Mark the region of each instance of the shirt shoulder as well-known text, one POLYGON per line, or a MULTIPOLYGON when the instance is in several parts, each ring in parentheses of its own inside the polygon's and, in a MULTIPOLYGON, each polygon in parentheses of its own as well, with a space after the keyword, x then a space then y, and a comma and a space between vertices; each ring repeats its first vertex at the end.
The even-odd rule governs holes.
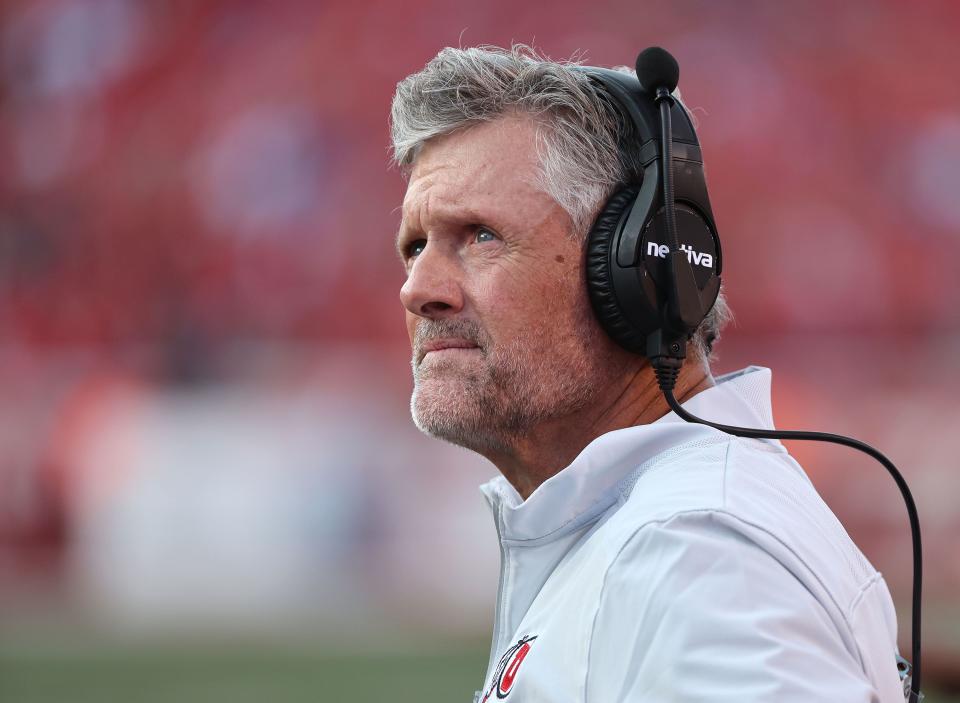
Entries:
POLYGON ((833 617, 807 588, 760 546, 713 512, 687 512, 639 530, 625 545, 605 575, 590 641, 586 688, 587 701, 670 700, 699 701, 816 701, 895 702, 898 690, 892 644, 883 645, 884 670, 878 678, 869 670, 848 628, 842 633, 833 617))
POLYGON ((710 515, 713 520, 761 547, 804 582, 812 581, 819 596, 832 600, 847 615, 855 604, 864 586, 876 578, 876 572, 819 494, 803 470, 780 443, 733 437, 717 432, 716 441, 678 447, 651 460, 635 474, 635 480, 625 484, 617 521, 626 532, 633 532, 683 514, 710 515))
MULTIPOLYGON (((714 638, 711 627, 739 639, 739 646, 716 648, 718 662, 732 656, 778 656, 820 669, 851 688, 849 700, 871 700, 869 690, 875 685, 890 691, 898 687, 894 664, 896 628, 891 599, 882 578, 869 564, 799 466, 779 443, 731 437, 718 432, 714 440, 680 447, 648 461, 624 487, 620 507, 604 527, 619 534, 612 541, 620 550, 609 562, 598 614, 597 640, 591 649, 601 657, 625 605, 640 593, 647 594, 625 611, 640 607, 651 612, 664 623, 654 647, 660 652, 672 650, 681 663, 714 638)), ((749 670, 727 663, 725 671, 750 679, 749 670)))

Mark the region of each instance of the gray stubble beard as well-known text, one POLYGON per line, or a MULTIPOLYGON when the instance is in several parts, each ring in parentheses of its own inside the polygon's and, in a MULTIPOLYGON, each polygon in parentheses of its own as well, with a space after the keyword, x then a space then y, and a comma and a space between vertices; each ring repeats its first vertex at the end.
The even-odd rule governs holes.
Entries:
MULTIPOLYGON (((581 336, 583 343, 572 359, 544 354, 514 337, 506 347, 491 351, 491 340, 476 323, 465 321, 443 324, 431 321, 417 329, 412 362, 414 388, 411 398, 411 412, 415 425, 426 434, 480 453, 507 453, 516 442, 542 422, 567 415, 583 408, 596 397, 598 384, 602 384, 602 362, 591 355, 591 339, 581 336), (459 372, 450 366, 445 369, 437 361, 436 372, 451 374, 448 382, 423 376, 426 372, 417 365, 417 349, 428 339, 452 333, 479 343, 482 361, 474 372, 459 372)), ((582 335, 587 330, 577 329, 574 334, 582 335)))

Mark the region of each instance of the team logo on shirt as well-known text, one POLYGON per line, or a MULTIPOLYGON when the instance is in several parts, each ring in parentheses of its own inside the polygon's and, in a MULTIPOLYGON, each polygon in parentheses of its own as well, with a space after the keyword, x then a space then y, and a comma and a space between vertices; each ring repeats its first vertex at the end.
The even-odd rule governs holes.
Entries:
POLYGON ((519 668, 531 648, 531 644, 538 636, 528 636, 522 638, 515 644, 509 648, 499 661, 494 673, 490 686, 480 700, 480 703, 486 703, 494 691, 498 699, 505 699, 513 689, 519 668))

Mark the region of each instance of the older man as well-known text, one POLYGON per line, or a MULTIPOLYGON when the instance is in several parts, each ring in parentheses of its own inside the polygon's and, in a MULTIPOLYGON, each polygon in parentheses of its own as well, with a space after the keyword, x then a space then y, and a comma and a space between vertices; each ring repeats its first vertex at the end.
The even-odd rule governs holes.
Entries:
MULTIPOLYGON (((560 701, 903 701, 895 663, 897 622, 884 580, 867 562, 779 441, 734 438, 709 427, 684 423, 668 409, 648 360, 624 349, 607 336, 592 312, 584 277, 584 238, 604 200, 621 184, 638 181, 637 155, 624 140, 624 116, 602 86, 568 64, 546 61, 522 49, 445 49, 423 69, 400 83, 392 106, 392 132, 396 160, 409 176, 397 246, 408 276, 401 292, 413 354, 412 419, 422 431, 487 456, 503 474, 482 487, 495 516, 503 558, 490 664, 476 700, 560 701)), ((693 338, 692 351, 680 371, 674 394, 691 413, 729 424, 772 428, 768 370, 754 367, 721 378, 711 376, 708 353, 729 313, 722 296, 693 338)))

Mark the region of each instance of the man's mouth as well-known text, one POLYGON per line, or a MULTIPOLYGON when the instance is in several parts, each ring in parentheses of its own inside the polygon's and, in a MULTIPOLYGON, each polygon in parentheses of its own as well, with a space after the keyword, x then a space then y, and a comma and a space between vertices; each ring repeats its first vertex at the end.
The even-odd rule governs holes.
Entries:
POLYGON ((439 338, 427 341, 420 347, 420 351, 418 357, 418 365, 429 354, 443 352, 452 352, 457 353, 457 350, 464 351, 479 349, 479 346, 475 342, 460 338, 439 338))

